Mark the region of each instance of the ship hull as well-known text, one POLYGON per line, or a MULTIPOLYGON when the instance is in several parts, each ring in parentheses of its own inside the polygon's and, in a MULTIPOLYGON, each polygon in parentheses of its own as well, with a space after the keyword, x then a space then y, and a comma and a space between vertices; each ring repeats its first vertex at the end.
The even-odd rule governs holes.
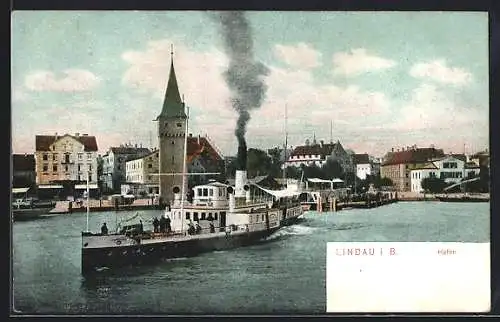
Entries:
POLYGON ((219 250, 224 250, 256 244, 263 241, 274 232, 280 228, 278 227, 267 230, 241 233, 222 234, 218 234, 212 237, 200 238, 194 238, 178 240, 172 239, 156 242, 144 244, 130 245, 119 247, 82 248, 82 274, 89 274, 98 270, 103 267, 110 268, 115 268, 133 265, 153 264, 165 259, 189 257, 195 256, 202 253, 219 250))

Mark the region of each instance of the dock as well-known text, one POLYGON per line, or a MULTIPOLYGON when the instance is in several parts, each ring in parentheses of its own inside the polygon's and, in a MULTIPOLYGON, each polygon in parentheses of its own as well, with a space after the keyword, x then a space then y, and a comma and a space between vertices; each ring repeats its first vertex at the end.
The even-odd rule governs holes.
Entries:
POLYGON ((398 202, 399 201, 397 192, 385 192, 374 195, 367 194, 360 198, 355 198, 347 197, 341 198, 329 197, 325 198, 319 197, 316 207, 317 211, 321 213, 325 211, 336 212, 345 209, 369 209, 378 207, 398 202))
MULTIPOLYGON (((151 202, 151 200, 147 199, 136 199, 133 203, 129 204, 113 204, 108 200, 90 200, 89 205, 89 212, 121 211, 148 210, 160 210, 165 208, 156 203, 151 202)), ((83 213, 87 211, 87 205, 86 201, 79 202, 73 201, 57 201, 55 207, 48 212, 51 214, 60 214, 79 213, 83 213)))

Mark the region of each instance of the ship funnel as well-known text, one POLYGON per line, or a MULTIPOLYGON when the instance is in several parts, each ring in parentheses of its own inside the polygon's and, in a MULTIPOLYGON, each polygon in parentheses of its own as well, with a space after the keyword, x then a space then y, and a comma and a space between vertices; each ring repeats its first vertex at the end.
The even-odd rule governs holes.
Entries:
POLYGON ((246 193, 245 192, 245 186, 247 186, 247 172, 244 170, 238 170, 236 171, 235 180, 235 197, 244 198, 245 198, 246 193))

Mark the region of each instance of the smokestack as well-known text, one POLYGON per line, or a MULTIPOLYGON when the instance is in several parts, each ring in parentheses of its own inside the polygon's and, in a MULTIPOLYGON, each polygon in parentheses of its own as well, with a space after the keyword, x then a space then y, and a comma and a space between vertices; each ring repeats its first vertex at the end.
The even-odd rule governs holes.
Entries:
POLYGON ((250 189, 249 188, 247 178, 247 172, 244 170, 237 170, 235 176, 235 197, 241 198, 245 198, 246 196, 246 191, 250 189))
POLYGON ((255 60, 253 50, 253 37, 251 27, 244 12, 240 11, 225 11, 209 15, 219 24, 221 34, 223 38, 224 48, 229 60, 229 68, 223 73, 226 83, 231 91, 231 101, 233 109, 238 112, 238 118, 235 132, 238 142, 238 170, 246 170, 247 152, 247 146, 245 137, 247 124, 250 119, 250 114, 251 110, 259 108, 264 100, 265 94, 267 88, 264 82, 263 77, 269 74, 269 69, 263 64, 255 60))
POLYGON ((394 148, 391 148, 391 152, 394 152, 394 148))

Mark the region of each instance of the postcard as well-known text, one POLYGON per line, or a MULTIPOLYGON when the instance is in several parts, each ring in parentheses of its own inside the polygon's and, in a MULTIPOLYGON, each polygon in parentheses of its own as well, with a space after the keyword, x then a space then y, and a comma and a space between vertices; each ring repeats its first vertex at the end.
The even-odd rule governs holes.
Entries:
POLYGON ((179 11, 13 11, 12 16, 12 151, 13 171, 11 193, 12 247, 11 313, 17 315, 217 315, 221 314, 280 315, 390 312, 487 312, 490 307, 489 275, 490 209, 488 15, 481 12, 179 11))

